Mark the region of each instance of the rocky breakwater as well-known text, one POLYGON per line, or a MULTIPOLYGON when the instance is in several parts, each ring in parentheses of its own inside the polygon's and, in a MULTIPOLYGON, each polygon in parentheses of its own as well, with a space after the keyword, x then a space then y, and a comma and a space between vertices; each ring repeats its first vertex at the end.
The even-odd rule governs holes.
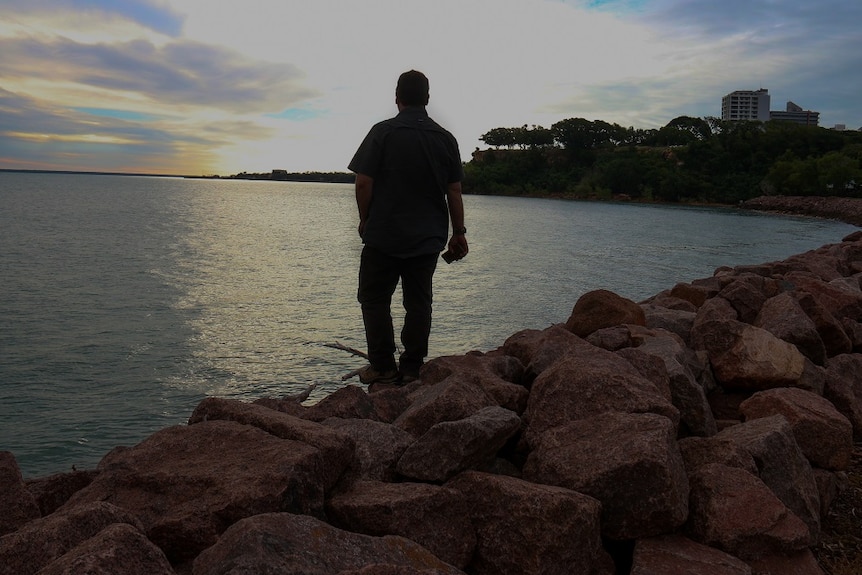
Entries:
POLYGON ((350 384, 315 405, 303 405, 304 397, 266 398, 248 403, 210 397, 199 404, 186 425, 163 429, 135 446, 115 448, 94 469, 23 481, 12 453, 0 454, 0 574, 250 575, 255 574, 634 574, 695 573, 713 575, 822 573, 811 550, 820 535, 821 522, 844 481, 854 442, 862 437, 862 231, 837 243, 777 262, 717 270, 713 277, 680 284, 639 304, 604 290, 583 295, 564 324, 518 332, 493 351, 432 359, 422 370, 420 380, 404 387, 361 388, 350 384))

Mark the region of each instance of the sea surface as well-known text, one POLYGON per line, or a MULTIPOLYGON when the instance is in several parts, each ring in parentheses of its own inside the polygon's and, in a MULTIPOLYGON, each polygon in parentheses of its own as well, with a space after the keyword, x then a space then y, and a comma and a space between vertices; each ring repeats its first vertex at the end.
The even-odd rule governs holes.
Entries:
MULTIPOLYGON (((13 452, 26 478, 92 467, 114 446, 134 445, 158 429, 185 422, 198 402, 209 395, 246 400, 292 394, 314 386, 309 402, 316 401, 344 385, 360 385, 341 377, 364 364, 362 359, 325 344, 337 343, 364 350, 362 320, 355 297, 360 243, 352 185, 0 172, 0 450, 13 452)), ((522 328, 541 329, 566 320, 579 296, 599 287, 639 301, 681 282, 711 276, 717 267, 773 261, 838 241, 857 227, 832 221, 759 214, 727 209, 580 202, 485 196, 465 196, 470 253, 464 261, 438 266, 430 356, 492 350, 522 328)), ((394 297, 396 330, 401 329, 400 294, 394 297)))

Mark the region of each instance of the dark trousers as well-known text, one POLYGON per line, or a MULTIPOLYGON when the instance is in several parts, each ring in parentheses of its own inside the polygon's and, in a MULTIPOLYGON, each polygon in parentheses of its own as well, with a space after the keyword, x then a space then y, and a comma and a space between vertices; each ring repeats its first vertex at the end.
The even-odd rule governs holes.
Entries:
POLYGON ((402 372, 416 374, 427 356, 432 314, 432 278, 437 266, 438 253, 433 253, 407 258, 395 258, 365 245, 361 255, 358 295, 364 321, 369 361, 378 371, 396 368, 394 359, 395 347, 393 322, 391 312, 391 300, 400 278, 402 286, 403 305, 406 312, 401 337, 403 351, 399 359, 402 372))

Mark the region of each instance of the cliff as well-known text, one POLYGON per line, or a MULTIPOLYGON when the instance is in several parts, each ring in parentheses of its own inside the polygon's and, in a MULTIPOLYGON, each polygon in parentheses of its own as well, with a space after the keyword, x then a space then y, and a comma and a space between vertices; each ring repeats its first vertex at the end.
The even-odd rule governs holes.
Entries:
POLYGON ((609 574, 708 573, 712 575, 824 573, 815 555, 830 508, 850 482, 855 440, 862 440, 862 231, 839 242, 776 262, 716 270, 714 276, 676 285, 640 303, 602 289, 583 295, 559 325, 514 333, 495 350, 433 359, 422 368, 419 380, 405 386, 346 386, 317 404, 305 406, 304 397, 263 398, 251 404, 212 397, 200 403, 186 424, 161 430, 135 446, 115 448, 95 469, 23 481, 12 453, 0 454, 0 575, 80 573, 137 575, 372 574, 609 574))

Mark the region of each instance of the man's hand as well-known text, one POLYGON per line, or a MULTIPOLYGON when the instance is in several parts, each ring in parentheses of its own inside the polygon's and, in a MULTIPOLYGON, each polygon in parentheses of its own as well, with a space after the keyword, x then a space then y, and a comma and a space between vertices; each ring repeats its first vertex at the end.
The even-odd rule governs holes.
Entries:
POLYGON ((465 234, 454 234, 448 242, 448 249, 454 256, 454 260, 461 260, 469 253, 469 247, 465 234))

